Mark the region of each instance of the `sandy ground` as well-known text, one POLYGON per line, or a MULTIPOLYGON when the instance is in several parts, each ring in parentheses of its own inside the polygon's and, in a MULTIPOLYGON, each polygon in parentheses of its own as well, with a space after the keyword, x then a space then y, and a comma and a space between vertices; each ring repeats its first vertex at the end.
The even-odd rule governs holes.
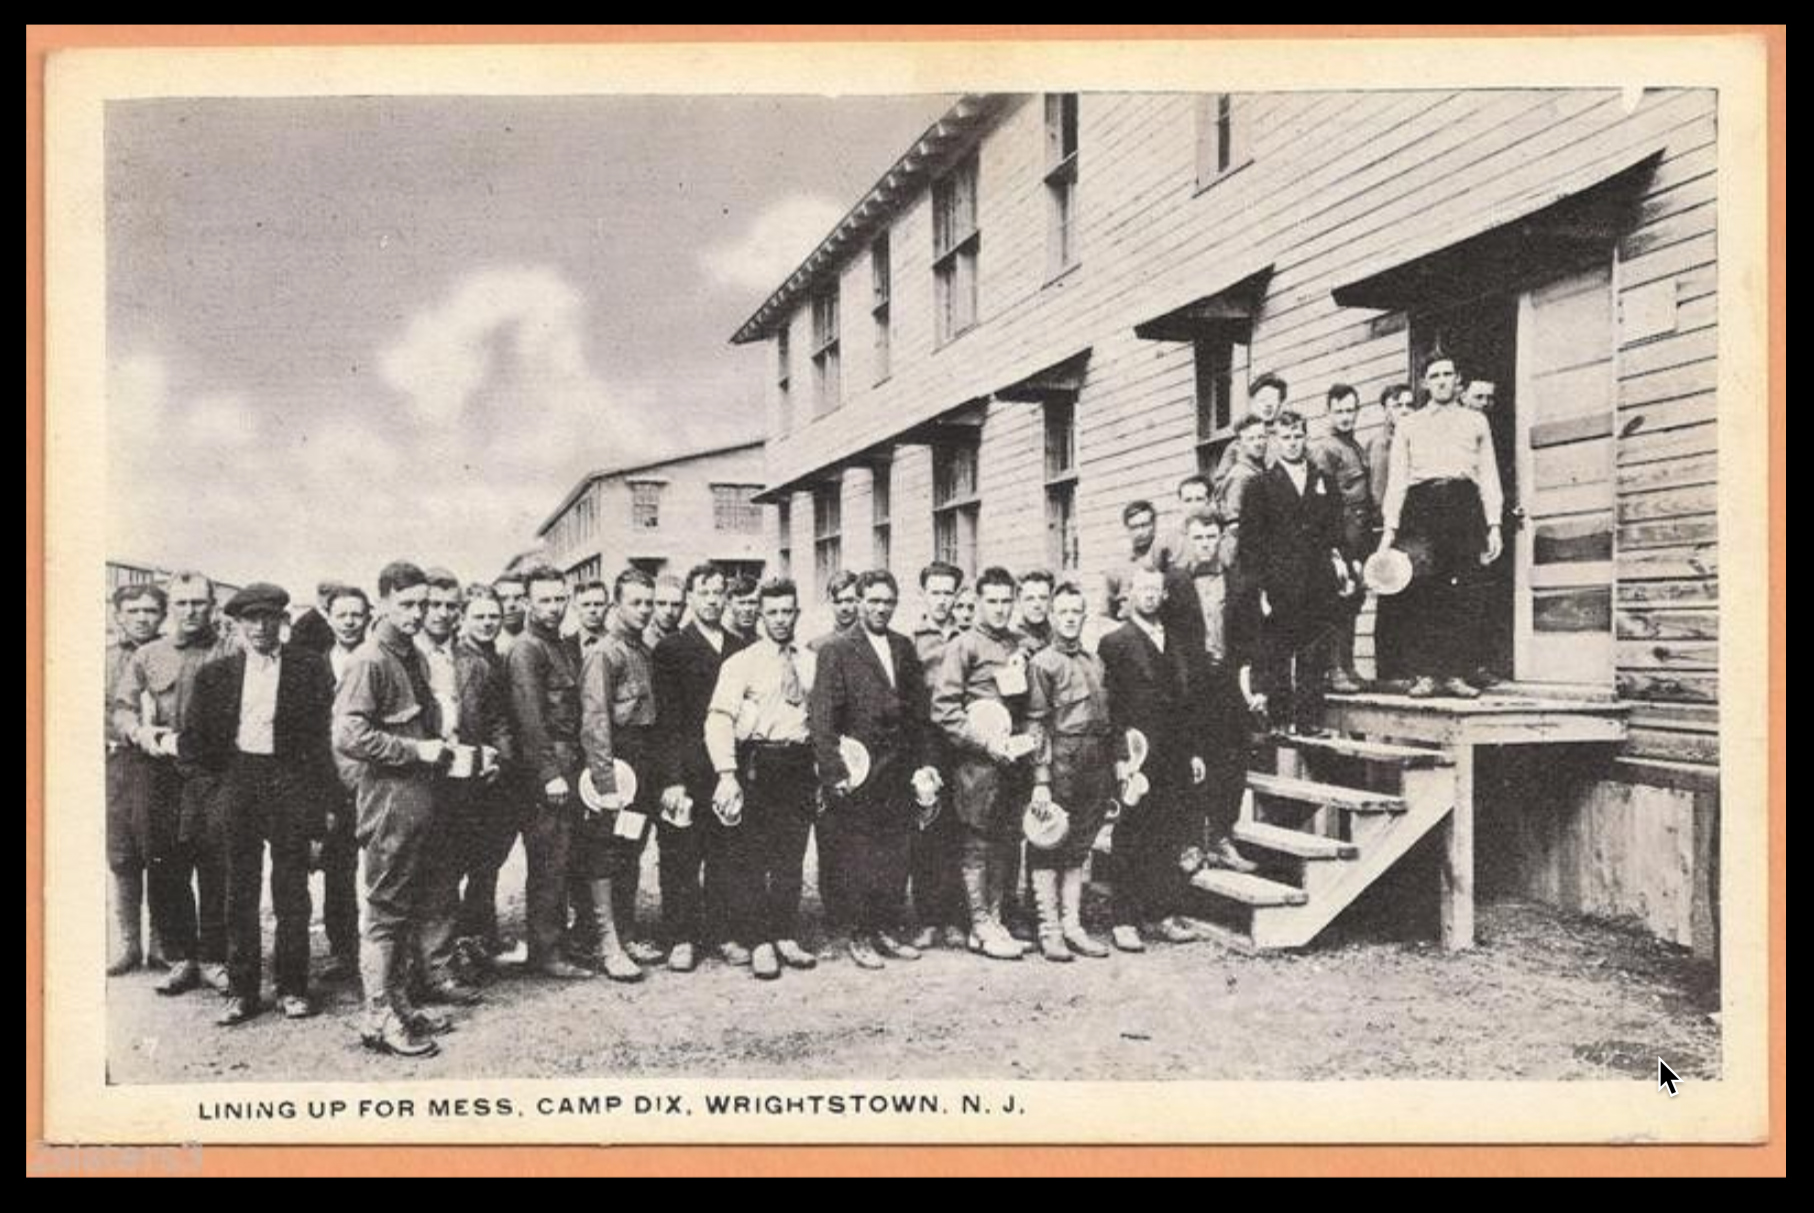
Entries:
MULTIPOLYGON (((1033 958, 1009 964, 946 951, 870 974, 827 947, 820 969, 764 984, 713 959, 689 976, 657 970, 641 986, 504 976, 488 987, 483 1004, 453 1012, 457 1025, 437 1058, 409 1061, 378 1056, 358 1045, 357 982, 318 987, 321 1016, 291 1023, 271 1013, 232 1030, 212 1026, 220 999, 206 990, 169 1000, 153 993, 157 974, 137 972, 108 982, 111 1081, 120 1083, 351 1079, 623 1076, 732 1078, 1278 1080, 1365 1078, 1484 1079, 1652 1079, 1659 1054, 1684 1078, 1716 1078, 1721 1060, 1712 969, 1637 930, 1575 918, 1526 902, 1481 905, 1478 948, 1445 954, 1429 929, 1357 910, 1305 952, 1248 955, 1208 942, 1061 966, 1033 958)), ((506 925, 520 926, 521 850, 504 876, 506 925)), ((314 950, 326 952, 317 924, 314 950)))

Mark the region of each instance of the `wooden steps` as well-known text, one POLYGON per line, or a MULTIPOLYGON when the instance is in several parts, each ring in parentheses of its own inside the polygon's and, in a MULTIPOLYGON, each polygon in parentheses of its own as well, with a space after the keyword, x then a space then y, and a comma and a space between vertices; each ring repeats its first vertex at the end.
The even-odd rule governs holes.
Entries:
POLYGON ((1439 750, 1338 736, 1279 734, 1271 738, 1276 745, 1305 753, 1324 754, 1409 769, 1433 766, 1453 766, 1453 758, 1439 750))
POLYGON ((1210 867, 1190 878, 1198 917, 1218 924, 1230 946, 1256 950, 1303 947, 1454 811, 1457 773, 1452 759, 1442 751, 1352 737, 1275 735, 1278 771, 1249 771, 1246 782, 1249 793, 1232 836, 1259 871, 1251 875, 1210 867))
POLYGON ((1193 888, 1251 907, 1278 907, 1307 905, 1309 896, 1304 890, 1256 876, 1222 869, 1206 868, 1194 874, 1190 881, 1193 888))
POLYGON ((1397 795, 1347 787, 1278 775, 1250 772, 1246 784, 1256 795, 1353 813, 1402 813, 1407 809, 1404 800, 1397 795))
POLYGON ((1353 844, 1300 830, 1287 829, 1255 821, 1238 822, 1233 832, 1235 840, 1244 847, 1270 852, 1300 860, 1313 861, 1351 860, 1359 857, 1359 848, 1353 844))

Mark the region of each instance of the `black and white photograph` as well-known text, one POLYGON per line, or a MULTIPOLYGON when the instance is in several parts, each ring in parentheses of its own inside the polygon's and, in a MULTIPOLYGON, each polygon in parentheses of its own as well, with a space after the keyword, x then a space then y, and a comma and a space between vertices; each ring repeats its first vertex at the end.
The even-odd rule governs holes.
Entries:
POLYGON ((395 51, 415 75, 370 75, 380 52, 175 52, 140 80, 104 52, 48 77, 78 137, 51 140, 51 633, 50 888, 51 1069, 88 1086, 67 1125, 131 1124, 172 1141, 309 1140, 1304 1140, 1745 1140, 1763 1132, 1762 1031, 1763 381, 1757 313, 1762 121, 1743 88, 1744 42, 1646 60, 1462 44, 1423 71, 1418 48, 1142 47, 1141 57, 965 59, 961 47, 564 51, 395 51))

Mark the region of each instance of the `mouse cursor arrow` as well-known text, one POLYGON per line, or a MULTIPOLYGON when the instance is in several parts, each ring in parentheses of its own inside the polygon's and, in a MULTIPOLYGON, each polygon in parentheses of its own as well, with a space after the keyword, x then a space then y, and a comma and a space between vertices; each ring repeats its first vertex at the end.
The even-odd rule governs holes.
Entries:
POLYGON ((1662 1090, 1666 1088, 1671 1099, 1677 1095, 1677 1085, 1680 1080, 1674 1071, 1659 1056, 1658 1061, 1658 1078, 1657 1089, 1662 1090))

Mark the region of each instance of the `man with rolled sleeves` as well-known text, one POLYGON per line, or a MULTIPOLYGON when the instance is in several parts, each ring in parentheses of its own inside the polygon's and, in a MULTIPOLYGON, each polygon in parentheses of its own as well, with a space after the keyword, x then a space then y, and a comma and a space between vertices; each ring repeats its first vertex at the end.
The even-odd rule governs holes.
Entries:
POLYGON ((768 981, 780 976, 781 966, 804 970, 816 967, 816 958, 799 944, 799 915, 805 855, 817 807, 817 787, 808 720, 808 699, 816 667, 815 655, 793 642, 799 612, 797 590, 789 579, 771 579, 759 587, 759 638, 726 659, 719 673, 704 726, 706 746, 718 779, 712 795, 712 814, 723 824, 724 886, 730 936, 751 952, 753 976, 768 981))
POLYGON ((619 574, 614 585, 615 608, 607 638, 584 657, 581 675, 582 726, 581 739, 585 763, 604 808, 581 824, 582 845, 574 866, 591 882, 592 904, 598 908, 599 920, 595 951, 582 960, 615 981, 638 981, 643 975, 640 966, 665 960, 664 951, 639 937, 636 915, 641 859, 650 833, 658 782, 654 764, 656 709, 651 655, 642 641, 653 611, 653 580, 644 572, 631 568, 619 574), (637 801, 628 801, 616 780, 615 763, 622 760, 637 777, 637 801))
MULTIPOLYGON (((955 813, 946 811, 935 802, 930 810, 922 811, 910 838, 909 877, 913 907, 920 929, 910 942, 921 950, 937 945, 961 951, 967 945, 968 919, 959 871, 963 831, 955 813)), ((965 579, 961 568, 937 560, 922 569, 919 578, 924 612, 911 637, 922 674, 928 706, 940 672, 945 647, 963 630, 954 615, 955 602, 965 579)), ((944 776, 949 774, 948 752, 937 729, 928 730, 930 761, 944 776)))
POLYGON ((315 1013, 308 999, 310 896, 308 882, 311 849, 326 833, 326 811, 338 784, 330 742, 334 685, 325 658, 306 647, 280 642, 289 594, 277 586, 256 581, 233 595, 224 612, 237 621, 245 649, 203 667, 197 674, 191 726, 180 738, 184 755, 219 776, 219 810, 228 858, 229 1000, 217 1023, 224 1027, 243 1023, 261 1013, 262 932, 260 915, 266 846, 270 852, 270 890, 276 926, 275 975, 278 1007, 287 1019, 303 1019, 315 1013))
MULTIPOLYGON (((358 845, 356 834, 357 812, 352 790, 343 782, 336 790, 328 809, 327 833, 321 847, 319 866, 323 876, 323 917, 330 955, 321 977, 332 981, 357 975, 359 962, 358 845)), ((361 644, 366 640, 371 618, 371 605, 364 590, 342 584, 325 604, 325 617, 334 639, 326 654, 336 691, 361 644)))
POLYGON ((935 796, 943 781, 933 763, 925 683, 913 643, 889 627, 899 599, 898 583, 887 570, 871 570, 857 580, 861 609, 859 628, 837 634, 821 649, 810 698, 810 731, 827 806, 817 828, 823 838, 829 826, 836 844, 821 849, 820 883, 841 888, 833 900, 845 918, 834 922, 849 935, 848 954, 860 969, 884 968, 884 956, 905 961, 918 960, 921 949, 901 938, 901 929, 917 800, 935 796), (866 779, 855 785, 839 745, 846 736, 865 747, 870 761, 866 779))
POLYGON ((565 576, 551 566, 537 566, 521 574, 528 596, 528 623, 507 656, 513 732, 519 756, 520 794, 527 805, 523 833, 527 864, 525 896, 530 967, 546 976, 564 979, 589 979, 594 973, 564 955, 573 826, 578 816, 577 781, 582 761, 580 746, 580 658, 577 640, 560 634, 569 599, 565 576))
POLYGON ((1423 379, 1429 400, 1423 409, 1399 422, 1392 442, 1379 552, 1394 548, 1400 536, 1429 552, 1428 563, 1404 593, 1405 629, 1419 641, 1405 653, 1405 663, 1414 680, 1408 694, 1421 699, 1438 695, 1472 699, 1480 692, 1464 678, 1482 665, 1481 637, 1470 609, 1484 569, 1501 556, 1503 495, 1490 426, 1485 414, 1462 406, 1456 401, 1457 373, 1453 359, 1438 355, 1428 365, 1423 379))
POLYGON ((1081 638, 1088 605, 1085 592, 1073 582, 1059 586, 1052 597, 1053 643, 1032 656, 1029 670, 1028 731, 1036 740, 1031 801, 1036 811, 1051 812, 1054 803, 1069 815, 1068 834, 1051 850, 1028 846, 1027 854, 1038 915, 1038 938, 1042 955, 1051 962, 1070 962, 1075 954, 1098 959, 1109 956, 1109 950, 1086 933, 1081 923, 1083 868, 1115 792, 1113 770, 1117 752, 1101 658, 1082 649, 1081 638))
POLYGON ((689 570, 685 585, 693 621, 655 648, 653 660, 659 750, 654 764, 660 773, 662 818, 658 826, 662 915, 669 970, 688 973, 698 966, 698 951, 712 935, 720 938, 723 958, 735 965, 750 963, 750 953, 734 940, 724 936, 715 885, 722 879, 721 824, 709 807, 717 779, 705 743, 704 723, 723 662, 744 646, 724 626, 726 580, 722 570, 707 562, 689 570))
POLYGON ((496 913, 497 876, 518 836, 520 822, 516 804, 516 752, 510 717, 508 668, 496 647, 503 620, 501 600, 490 585, 475 583, 466 586, 457 655, 461 662, 481 661, 489 672, 495 725, 485 729, 492 739, 487 742, 497 750, 498 776, 475 790, 480 808, 471 833, 466 836, 461 865, 464 884, 458 917, 458 934, 466 946, 462 949, 475 967, 483 968, 505 950, 499 937, 496 913))
MULTIPOLYGON (((1374 503, 1368 454, 1356 435, 1360 404, 1359 392, 1345 383, 1331 385, 1327 397, 1331 431, 1311 448, 1311 462, 1329 481, 1340 498, 1340 546, 1352 583, 1359 584, 1362 564, 1377 542, 1378 513, 1374 503)), ((1355 630, 1365 595, 1356 591, 1341 599, 1333 642, 1332 667, 1328 689, 1339 694, 1356 693, 1362 689, 1354 668, 1355 630)))
POLYGON ((113 699, 133 652, 155 640, 168 610, 165 590, 151 583, 118 586, 112 597, 115 628, 106 648, 106 678, 103 716, 106 760, 106 841, 116 935, 114 954, 106 973, 115 977, 137 968, 145 959, 142 922, 145 911, 145 876, 149 855, 149 820, 152 774, 147 758, 134 747, 129 736, 118 733, 113 716, 113 699))
POLYGON ((1018 635, 1009 625, 1016 592, 1014 577, 1006 569, 991 566, 977 579, 978 617, 974 626, 947 644, 931 705, 931 718, 953 751, 953 803, 963 827, 961 878, 971 924, 970 949, 992 959, 1019 960, 1027 947, 1008 933, 1001 916, 1013 851, 1021 837, 1021 814, 1031 793, 1030 762, 1033 745, 1022 729, 1027 695, 1027 660, 1018 635), (979 701, 997 702, 1007 709, 1014 726, 1013 735, 1005 738, 980 735, 968 719, 968 708, 979 701))
POLYGON ((1138 729, 1150 747, 1142 771, 1151 787, 1145 798, 1121 811, 1113 836, 1113 943, 1124 952, 1145 951, 1141 931, 1170 943, 1190 943, 1203 936, 1181 917, 1187 877, 1181 861, 1198 820, 1189 800, 1192 787, 1203 785, 1209 772, 1201 751, 1208 732, 1193 685, 1192 664, 1206 659, 1168 630, 1163 620, 1165 579, 1158 571, 1136 572, 1129 594, 1129 619, 1102 639, 1099 647, 1115 736, 1125 739, 1128 729, 1138 729))
POLYGON ((181 572, 172 577, 167 588, 171 633, 136 649, 127 660, 111 699, 115 734, 132 742, 145 762, 137 767, 145 781, 148 852, 147 892, 153 929, 172 967, 156 988, 160 994, 177 995, 204 983, 224 995, 228 993, 225 853, 213 813, 217 776, 181 755, 180 737, 189 726, 195 678, 203 666, 236 650, 214 621, 214 584, 199 572, 181 572))
POLYGON ((427 610, 428 578, 418 565, 396 560, 380 570, 377 587, 382 602, 379 622, 345 669, 334 699, 333 741, 343 780, 353 786, 358 816, 357 837, 364 854, 365 918, 361 968, 366 1011, 360 1037, 368 1048, 398 1056, 421 1057, 439 1052, 433 1036, 452 1027, 446 1019, 417 1010, 410 995, 411 970, 420 950, 420 929, 429 894, 425 861, 437 829, 436 783, 447 749, 439 734, 438 706, 414 638, 421 630, 427 610))

